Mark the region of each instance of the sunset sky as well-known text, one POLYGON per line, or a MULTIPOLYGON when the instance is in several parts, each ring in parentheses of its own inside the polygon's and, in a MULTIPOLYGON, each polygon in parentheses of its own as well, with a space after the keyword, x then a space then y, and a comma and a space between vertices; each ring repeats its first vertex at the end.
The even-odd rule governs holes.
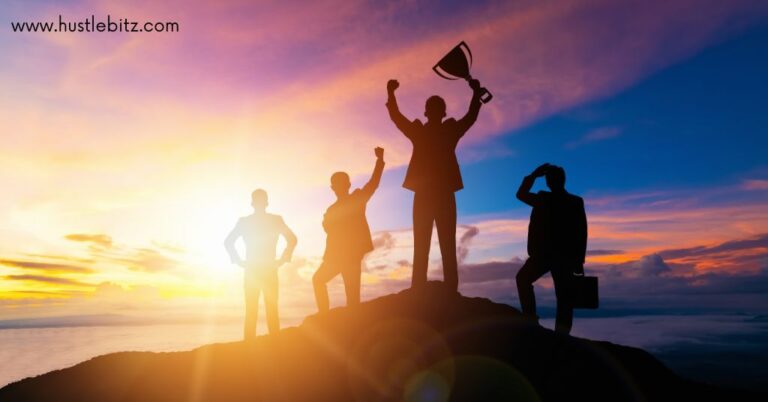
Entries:
MULTIPOLYGON (((362 295, 364 300, 409 286, 412 242, 410 224, 412 194, 401 187, 411 145, 390 123, 385 107, 387 79, 398 78, 400 107, 408 118, 422 117, 424 99, 435 93, 446 98, 449 116, 463 115, 471 94, 465 82, 444 80, 430 70, 436 60, 463 39, 474 51, 473 73, 494 95, 458 148, 466 188, 458 193, 461 292, 518 305, 513 278, 524 257, 529 209, 513 197, 522 177, 545 161, 566 167, 568 190, 585 198, 589 224, 588 273, 600 275, 604 311, 631 313, 635 310, 768 312, 768 108, 768 3, 761 1, 442 1, 131 1, 8 1, 1 6, 0 142, 0 320, 87 315, 197 319, 202 315, 241 316, 241 268, 229 264, 222 241, 239 217, 250 213, 250 192, 257 187, 268 190, 271 212, 280 214, 300 238, 293 262, 281 270, 281 307, 295 320, 315 310, 310 279, 323 253, 322 213, 335 200, 328 184, 332 172, 349 171, 355 187, 363 184, 374 167, 374 146, 385 147, 387 166, 381 186, 367 212, 377 248, 367 257, 362 295), (179 22, 180 33, 13 33, 10 21, 79 21, 91 16, 179 22)), ((331 282, 332 304, 342 303, 341 281, 331 282)), ((432 251, 434 278, 440 277, 437 244, 432 251)), ((552 291, 544 291, 541 299, 552 302, 552 291)))

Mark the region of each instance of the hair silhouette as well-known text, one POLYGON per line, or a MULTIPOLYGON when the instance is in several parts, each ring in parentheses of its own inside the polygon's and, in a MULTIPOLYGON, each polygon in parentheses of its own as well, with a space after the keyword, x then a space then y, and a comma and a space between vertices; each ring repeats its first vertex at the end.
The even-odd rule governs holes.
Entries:
POLYGON ((553 191, 563 191, 565 188, 565 171, 562 167, 556 166, 550 166, 547 170, 545 174, 545 178, 547 186, 553 191))
POLYGON ((425 111, 424 115, 430 120, 435 121, 441 121, 446 115, 446 104, 443 98, 437 95, 433 95, 426 100, 425 107, 425 111))
POLYGON ((345 172, 335 172, 331 177, 331 188, 337 196, 340 195, 347 195, 351 186, 350 176, 345 172))
POLYGON ((262 189, 256 189, 251 193, 252 202, 251 204, 254 209, 262 211, 265 210, 268 205, 268 196, 266 191, 262 189))

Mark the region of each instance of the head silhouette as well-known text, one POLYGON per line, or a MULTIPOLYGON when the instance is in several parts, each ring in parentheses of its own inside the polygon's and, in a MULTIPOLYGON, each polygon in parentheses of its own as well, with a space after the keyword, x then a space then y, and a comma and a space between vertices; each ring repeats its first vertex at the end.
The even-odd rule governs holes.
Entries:
POLYGON ((331 177, 331 188, 337 196, 341 196, 348 195, 351 185, 350 178, 348 174, 344 172, 335 172, 331 177))
POLYGON ((440 122, 446 115, 446 103, 440 96, 434 95, 427 99, 425 106, 425 110, 424 115, 427 117, 428 121, 435 121, 440 122))
POLYGON ((262 189, 257 189, 253 191, 251 196, 252 200, 251 204, 254 210, 261 212, 265 211, 265 210, 268 205, 268 196, 266 191, 262 189))
POLYGON ((553 165, 548 168, 545 175, 546 179, 547 186, 554 192, 563 191, 565 190, 565 180, 566 178, 564 169, 562 167, 553 165))

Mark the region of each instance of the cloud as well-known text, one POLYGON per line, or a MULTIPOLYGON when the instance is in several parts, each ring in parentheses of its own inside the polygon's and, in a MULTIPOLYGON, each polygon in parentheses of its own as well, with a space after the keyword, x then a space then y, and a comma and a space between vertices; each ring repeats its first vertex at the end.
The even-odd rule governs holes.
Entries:
POLYGON ((177 245, 161 242, 156 241, 152 241, 152 245, 157 248, 163 250, 176 254, 182 254, 186 252, 185 248, 177 245))
MULTIPOLYGON (((656 249, 650 253, 616 263, 589 261, 585 268, 586 274, 600 277, 601 310, 596 314, 607 314, 624 311, 628 314, 648 314, 653 312, 764 311, 768 305, 768 233, 745 238, 682 248, 656 249)), ((515 257, 509 260, 496 260, 460 265, 460 289, 464 294, 490 297, 496 300, 516 304, 517 300, 515 276, 525 260, 515 257)), ((546 275, 536 282, 537 296, 544 306, 552 306, 555 300, 550 276, 546 275)), ((622 250, 598 250, 597 255, 612 256, 622 250)), ((497 220, 496 227, 501 227, 497 220)))
POLYGON ((465 284, 492 283, 502 280, 514 280, 516 274, 519 269, 523 265, 524 261, 518 258, 507 261, 495 261, 473 264, 465 264, 460 267, 460 283, 465 284))
POLYGON ((586 254, 588 255, 586 256, 598 256, 615 255, 619 255, 625 253, 625 251, 623 250, 600 249, 599 249, 588 249, 586 254))
POLYGON ((75 262, 83 264, 92 264, 96 261, 90 258, 86 258, 73 256, 63 255, 48 254, 38 253, 24 253, 24 255, 28 257, 32 257, 37 259, 54 260, 66 261, 71 262, 75 262))
POLYGON ((41 299, 56 298, 67 298, 75 296, 82 295, 83 291, 51 291, 29 290, 14 290, 3 292, 5 297, 0 299, 0 305, 4 304, 3 301, 9 299, 13 300, 16 299, 36 299, 43 298, 41 299))
MULTIPOLYGON (((57 326, 83 325, 77 317, 90 316, 94 318, 92 324, 100 323, 109 325, 113 318, 119 319, 133 317, 135 322, 150 323, 162 323, 180 317, 180 312, 186 311, 182 319, 200 319, 200 308, 210 308, 212 304, 199 300, 192 302, 188 299, 170 300, 162 294, 160 288, 154 286, 117 284, 113 282, 87 283, 56 280, 54 284, 50 278, 11 278, 16 281, 30 281, 34 284, 46 285, 46 290, 31 289, 24 291, 16 291, 9 295, 3 292, 4 298, 0 298, 0 308, 5 312, 0 325, 4 325, 10 321, 43 315, 58 322, 57 326)), ((233 306, 228 306, 225 311, 221 311, 222 316, 229 314, 233 306)))
POLYGON ((476 237, 480 232, 478 227, 469 225, 462 225, 462 228, 466 230, 464 232, 459 239, 457 246, 457 259, 459 264, 462 264, 468 256, 470 247, 471 245, 472 239, 476 237))
POLYGON ((39 270, 52 272, 69 273, 80 273, 84 274, 93 273, 94 269, 75 265, 50 263, 20 260, 0 259, 0 264, 16 268, 31 270, 39 270))
POLYGON ((83 242, 90 243, 96 246, 103 248, 108 248, 112 247, 112 239, 110 236, 103 234, 69 234, 65 236, 65 239, 72 241, 79 242, 83 242))
POLYGON ((680 189, 635 195, 607 196, 585 195, 589 227, 589 249, 622 250, 621 254, 609 255, 591 253, 588 258, 594 262, 616 262, 638 259, 644 255, 658 253, 665 259, 700 259, 702 263, 696 265, 697 269, 705 270, 722 269, 755 269, 746 264, 730 263, 722 257, 749 259, 757 258, 759 244, 765 246, 765 229, 768 224, 768 203, 759 197, 745 198, 745 191, 735 186, 724 186, 705 189, 680 189), (719 255, 717 251, 730 251, 719 255), (712 231, 713 226, 719 230, 712 231))
POLYGON ((675 309, 682 310, 689 309, 693 311, 719 309, 733 309, 760 311, 764 310, 768 291, 768 268, 764 268, 754 273, 739 275, 724 273, 709 273, 686 275, 687 267, 667 264, 662 260, 658 260, 642 274, 635 272, 627 273, 627 265, 637 264, 644 265, 650 261, 638 261, 612 266, 595 266, 587 268, 587 274, 600 276, 600 291, 615 307, 622 306, 675 309), (745 305, 743 300, 753 300, 745 305), (684 275, 679 275, 678 270, 684 275))
MULTIPOLYGON (((707 273, 690 275, 687 267, 666 263, 659 255, 652 255, 622 264, 608 265, 590 265, 586 267, 587 275, 599 276, 601 307, 595 314, 604 315, 660 314, 674 312, 739 312, 748 311, 765 313, 768 302, 768 267, 754 274, 735 275, 728 273, 707 273)), ((489 297, 495 300, 517 305, 518 301, 515 276, 524 261, 520 259, 463 265, 460 269, 460 291, 467 295, 489 297)), ((536 295, 544 311, 553 306, 555 301, 551 277, 548 273, 535 283, 536 295)))
POLYGON ((151 242, 153 247, 132 247, 121 244, 115 244, 112 237, 106 234, 69 234, 64 237, 68 240, 90 244, 89 250, 91 260, 122 265, 133 271, 150 273, 167 272, 176 270, 185 264, 178 257, 183 257, 185 252, 183 248, 155 241, 151 242), (171 253, 175 257, 170 257, 166 253, 171 253))
POLYGON ((657 254, 665 260, 673 264, 687 267, 695 273, 727 273, 736 275, 743 274, 758 274, 763 268, 768 267, 768 234, 762 234, 750 238, 727 241, 710 245, 703 245, 679 249, 660 250, 657 254))
POLYGON ((129 302, 133 300, 141 300, 145 301, 150 300, 157 300, 161 298, 160 293, 156 287, 145 285, 128 287, 112 282, 101 282, 95 288, 93 297, 105 300, 124 302, 129 302))
POLYGON ((759 191, 768 190, 768 180, 764 179, 750 179, 748 180, 743 180, 741 186, 742 189, 750 191, 759 191))
POLYGON ((618 137, 620 135, 622 130, 618 127, 602 127, 590 131, 578 139, 565 144, 565 148, 572 149, 591 143, 605 140, 618 137))
POLYGON ((768 305, 768 259, 764 241, 765 235, 751 238, 729 241, 714 245, 703 245, 680 249, 661 250, 634 260, 615 264, 596 263, 586 265, 587 275, 596 275, 600 277, 600 293, 606 302, 604 306, 609 309, 625 308, 638 310, 643 308, 670 311, 764 311, 768 305))
MULTIPOLYGON (((376 280, 384 280, 383 275, 389 275, 393 272, 399 272, 402 267, 409 267, 413 254, 413 244, 412 229, 407 229, 376 232, 374 241, 378 246, 366 256, 366 262, 370 270, 379 272, 376 280)), ((473 225, 457 225, 457 259, 460 265, 468 259, 473 240, 480 234, 480 228, 473 225)), ((433 234, 430 249, 430 274, 440 270, 441 261, 438 236, 433 234)))
MULTIPOLYGON (((151 247, 133 247, 113 242, 112 236, 105 234, 72 234, 64 237, 66 240, 82 244, 87 257, 62 254, 21 253, 36 259, 0 258, 0 265, 13 269, 0 280, 0 301, 6 300, 6 305, 27 307, 31 309, 53 307, 45 299, 55 299, 74 308, 82 301, 64 302, 65 298, 96 297, 104 301, 107 295, 126 294, 119 289, 132 291, 129 296, 119 298, 110 296, 109 299, 124 305, 130 297, 139 297, 138 302, 147 302, 155 299, 149 295, 136 291, 144 288, 148 280, 136 274, 125 275, 127 271, 145 274, 170 273, 151 281, 155 293, 161 288, 166 295, 173 294, 178 297, 192 294, 200 296, 206 292, 198 281, 200 263, 192 259, 180 248, 167 246, 163 243, 151 242, 151 247), (82 275, 88 275, 89 281, 85 282, 78 279, 82 275), (77 291, 67 289, 74 286, 77 291)), ((23 311, 17 308, 16 313, 23 311)))
POLYGON ((83 287, 93 287, 94 285, 87 283, 81 282, 76 280, 58 277, 47 276, 39 275, 6 275, 2 277, 7 280, 18 281, 25 281, 59 285, 65 285, 83 287))
POLYGON ((170 271, 180 267, 180 261, 169 257, 156 250, 148 248, 138 248, 112 258, 112 260, 126 265, 130 270, 153 273, 170 271))
POLYGON ((768 253, 768 233, 747 239, 733 240, 710 246, 699 246, 680 249, 664 250, 658 253, 668 259, 678 259, 692 257, 712 256, 716 254, 755 249, 759 251, 763 251, 768 253))
POLYGON ((637 260, 615 265, 608 272, 617 276, 624 278, 655 277, 672 271, 670 268, 665 262, 661 255, 657 254, 644 255, 638 260, 637 260))
POLYGON ((381 249, 382 252, 385 252, 395 247, 396 243, 394 236, 389 232, 383 231, 378 233, 378 235, 373 240, 373 245, 375 249, 381 249))

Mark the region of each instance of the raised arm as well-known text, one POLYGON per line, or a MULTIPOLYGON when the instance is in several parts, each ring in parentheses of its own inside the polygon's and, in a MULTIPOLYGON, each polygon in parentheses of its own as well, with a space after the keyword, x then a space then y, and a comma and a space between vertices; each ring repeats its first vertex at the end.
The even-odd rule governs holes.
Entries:
POLYGON ((236 264, 241 266, 245 263, 240 256, 235 246, 237 239, 242 235, 241 226, 241 221, 240 220, 230 232, 225 239, 224 245, 228 254, 230 258, 231 263, 236 264))
POLYGON ((481 95, 481 86, 478 80, 472 79, 469 84, 473 91, 473 93, 468 110, 464 117, 457 121, 458 131, 460 136, 463 136, 475 122, 477 120, 482 103, 480 99, 481 95))
POLYGON ((537 195, 530 191, 532 188, 536 178, 543 176, 546 172, 546 170, 550 165, 546 163, 536 168, 529 176, 525 176, 517 192, 516 197, 521 201, 531 206, 535 206, 537 195))
POLYGON ((365 194, 366 198, 370 198, 378 187, 380 182, 385 164, 383 157, 384 155, 384 149, 378 146, 375 150, 375 154, 377 158, 374 170, 372 175, 369 181, 362 187, 361 191, 365 194))
POLYGON ((395 91, 399 86, 399 82, 395 80, 389 80, 387 85, 388 99, 386 105, 391 119, 399 130, 407 137, 411 139, 411 127, 413 123, 400 112, 395 95, 395 91))
POLYGON ((297 238, 293 232, 285 223, 281 217, 280 222, 280 233, 286 240, 287 244, 284 250, 280 259, 280 263, 286 263, 291 261, 293 252, 297 244, 297 238))

